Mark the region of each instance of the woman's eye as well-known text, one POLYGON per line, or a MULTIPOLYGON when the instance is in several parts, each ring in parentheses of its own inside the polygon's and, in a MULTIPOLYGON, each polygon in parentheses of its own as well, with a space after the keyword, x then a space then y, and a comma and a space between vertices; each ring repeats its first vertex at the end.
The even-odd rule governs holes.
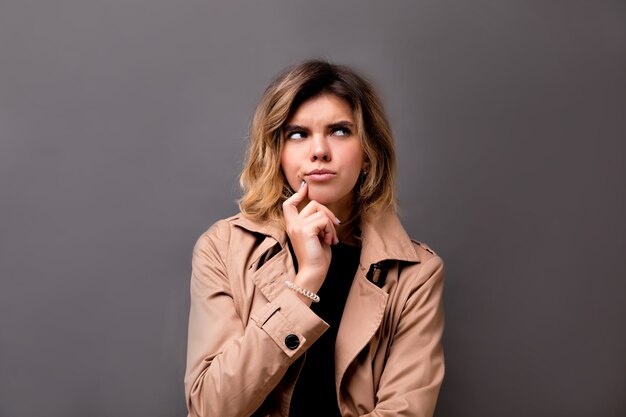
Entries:
POLYGON ((337 128, 333 130, 333 135, 338 136, 349 136, 351 132, 350 131, 349 129, 345 128, 337 128))
POLYGON ((301 132, 295 131, 287 134, 287 138, 290 139, 304 139, 306 136, 304 132, 301 132))

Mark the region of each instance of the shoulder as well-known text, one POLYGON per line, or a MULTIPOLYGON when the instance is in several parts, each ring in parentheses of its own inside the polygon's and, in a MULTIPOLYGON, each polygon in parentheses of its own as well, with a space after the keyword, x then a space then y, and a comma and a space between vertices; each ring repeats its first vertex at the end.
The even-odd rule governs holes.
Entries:
POLYGON ((238 214, 227 218, 216 221, 197 238, 194 248, 194 255, 199 255, 208 251, 216 253, 222 253, 227 251, 236 229, 234 223, 242 215, 238 214))
POLYGON ((198 237, 193 248, 192 259, 192 267, 198 277, 216 277, 227 273, 233 265, 233 259, 247 259, 246 253, 252 250, 256 244, 258 236, 246 228, 238 226, 238 221, 242 218, 241 213, 227 218, 219 220, 214 223, 198 237))
POLYGON ((224 243, 229 241, 231 233, 232 225, 232 220, 237 216, 231 216, 231 217, 224 219, 219 220, 214 223, 197 238, 196 247, 206 245, 212 242, 217 243, 221 242, 224 243))
POLYGON ((411 239, 413 246, 417 253, 421 261, 424 262, 429 260, 435 257, 439 257, 435 251, 426 243, 411 239))
POLYGON ((199 236, 196 243, 196 249, 209 246, 214 248, 218 251, 225 251, 232 246, 241 249, 249 245, 255 245, 260 238, 267 236, 280 236, 280 231, 276 228, 267 223, 258 222, 239 213, 224 219, 218 220, 199 236))
POLYGON ((407 279, 412 282, 414 286, 419 287, 425 284, 443 280, 444 270, 444 263, 441 257, 427 244, 413 239, 411 239, 414 248, 419 258, 419 262, 417 263, 406 266, 403 271, 404 279, 407 279))

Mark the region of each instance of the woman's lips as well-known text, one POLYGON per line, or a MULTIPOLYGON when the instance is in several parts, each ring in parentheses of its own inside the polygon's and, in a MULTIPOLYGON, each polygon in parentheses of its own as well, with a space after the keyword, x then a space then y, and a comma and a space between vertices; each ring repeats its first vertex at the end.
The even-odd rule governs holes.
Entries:
POLYGON ((336 173, 332 171, 328 170, 314 170, 305 174, 305 178, 309 181, 320 182, 327 181, 333 179, 336 175, 336 173))

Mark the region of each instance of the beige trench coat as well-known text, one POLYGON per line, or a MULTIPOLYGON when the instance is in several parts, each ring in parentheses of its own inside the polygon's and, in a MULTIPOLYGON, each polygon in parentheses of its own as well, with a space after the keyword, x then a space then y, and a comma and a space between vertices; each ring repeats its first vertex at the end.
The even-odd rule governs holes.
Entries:
MULTIPOLYGON (((254 222, 240 215, 218 222, 200 237, 195 246, 192 264, 191 295, 185 392, 190 416, 288 416, 292 392, 307 349, 329 326, 285 287, 284 280, 293 280, 295 272, 285 233, 274 227, 254 222)), ((347 299, 337 336, 335 352, 335 383, 339 406, 343 416, 432 416, 444 372, 442 344, 443 316, 441 297, 443 282, 443 265, 441 259, 424 245, 411 241, 394 213, 387 212, 362 225, 362 248, 360 262, 347 299), (366 277, 370 264, 390 260, 387 278, 381 289, 366 277)))

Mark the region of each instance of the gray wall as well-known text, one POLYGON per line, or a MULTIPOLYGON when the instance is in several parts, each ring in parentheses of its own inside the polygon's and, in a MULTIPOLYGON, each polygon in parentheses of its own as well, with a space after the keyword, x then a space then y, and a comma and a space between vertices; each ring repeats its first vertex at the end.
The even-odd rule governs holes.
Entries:
POLYGON ((352 65, 370 77, 381 91, 395 131, 399 155, 401 214, 411 235, 432 245, 448 263, 445 295, 447 374, 437 410, 437 416, 626 416, 626 186, 626 4, 622 1, 434 1, 430 2, 306 1, 229 2, 145 0, 0 0, 0 416, 183 416, 183 381, 191 249, 198 235, 215 221, 236 211, 237 179, 252 111, 267 82, 283 67, 312 56, 352 65))

